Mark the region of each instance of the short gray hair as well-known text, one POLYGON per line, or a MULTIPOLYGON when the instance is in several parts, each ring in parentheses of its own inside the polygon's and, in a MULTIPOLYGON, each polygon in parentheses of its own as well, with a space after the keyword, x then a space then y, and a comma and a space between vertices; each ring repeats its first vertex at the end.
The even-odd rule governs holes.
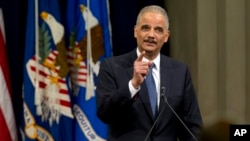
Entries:
POLYGON ((166 11, 166 10, 161 7, 157 5, 149 5, 151 6, 147 6, 141 9, 137 17, 136 25, 137 24, 138 24, 142 15, 145 13, 150 12, 158 13, 164 16, 167 22, 166 25, 167 30, 169 27, 169 20, 168 15, 166 11))

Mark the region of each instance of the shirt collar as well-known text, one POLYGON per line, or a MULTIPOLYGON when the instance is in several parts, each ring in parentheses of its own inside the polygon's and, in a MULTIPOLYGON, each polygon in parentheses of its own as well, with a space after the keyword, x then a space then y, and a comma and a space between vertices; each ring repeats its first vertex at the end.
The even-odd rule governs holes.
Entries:
MULTIPOLYGON (((155 65, 155 69, 158 70, 159 70, 160 64, 160 52, 155 59, 154 58, 153 62, 155 65)), ((139 56, 141 54, 138 48, 137 48, 136 52, 137 50, 137 56, 139 56)), ((148 61, 146 62, 150 61, 146 58, 144 56, 142 60, 144 61, 148 61)))

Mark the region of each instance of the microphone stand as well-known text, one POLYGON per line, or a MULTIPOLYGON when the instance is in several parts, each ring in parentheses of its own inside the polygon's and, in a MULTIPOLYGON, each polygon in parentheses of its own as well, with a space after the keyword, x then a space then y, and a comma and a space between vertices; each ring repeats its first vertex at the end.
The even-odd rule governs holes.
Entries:
POLYGON ((162 114, 166 106, 165 104, 164 106, 157 117, 153 125, 150 129, 145 139, 143 140, 146 141, 150 138, 149 137, 151 134, 155 126, 162 114))
MULTIPOLYGON (((155 127, 155 126, 162 114, 166 106, 165 104, 164 106, 158 115, 152 126, 149 131, 145 139, 143 140, 146 141, 148 140, 150 135, 151 135, 152 132, 155 127)), ((165 93, 165 88, 164 86, 161 90, 161 95, 164 95, 165 93)))
POLYGON ((162 87, 162 91, 163 91, 161 95, 164 99, 165 102, 171 110, 179 120, 186 129, 194 139, 195 141, 199 141, 198 140, 186 125, 181 119, 172 107, 168 102, 167 97, 165 95, 165 87, 162 87))

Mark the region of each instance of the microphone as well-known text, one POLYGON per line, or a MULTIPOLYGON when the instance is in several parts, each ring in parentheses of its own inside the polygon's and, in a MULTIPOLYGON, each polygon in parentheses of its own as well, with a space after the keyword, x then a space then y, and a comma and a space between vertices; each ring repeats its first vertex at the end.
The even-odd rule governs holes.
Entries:
MULTIPOLYGON (((165 104, 164 106, 159 113, 157 117, 149 131, 145 139, 143 140, 146 141, 148 140, 150 135, 151 135, 152 132, 155 127, 155 126, 162 114, 166 106, 165 104)), ((165 95, 165 87, 163 87, 161 89, 161 95, 165 95), (164 90, 162 89, 164 88, 164 90)))
POLYGON ((186 125, 178 115, 169 103, 165 94, 165 92, 166 88, 164 87, 162 87, 161 90, 162 90, 161 97, 163 97, 164 101, 175 115, 185 128, 190 134, 194 139, 195 141, 199 141, 198 140, 195 136, 186 125))

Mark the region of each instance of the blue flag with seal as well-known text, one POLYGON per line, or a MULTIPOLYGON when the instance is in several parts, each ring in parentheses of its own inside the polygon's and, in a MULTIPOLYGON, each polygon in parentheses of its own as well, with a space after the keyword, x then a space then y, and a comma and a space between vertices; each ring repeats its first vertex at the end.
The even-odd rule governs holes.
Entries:
POLYGON ((65 33, 64 27, 61 23, 59 10, 59 5, 57 0, 28 0, 27 21, 26 36, 25 47, 23 81, 23 114, 20 129, 23 140, 28 141, 38 140, 45 141, 69 141, 73 140, 72 129, 73 125, 72 123, 74 118, 71 107, 71 101, 69 92, 68 81, 69 68, 67 62, 67 51, 65 45, 65 33))
POLYGON ((108 1, 104 0, 69 0, 67 6, 67 24, 66 34, 68 37, 68 63, 70 67, 70 72, 72 96, 73 108, 72 108, 75 119, 75 141, 103 141, 107 139, 108 134, 108 130, 107 126, 98 119, 96 112, 96 104, 95 87, 99 70, 100 64, 104 58, 112 56, 109 19, 108 12, 108 1))

